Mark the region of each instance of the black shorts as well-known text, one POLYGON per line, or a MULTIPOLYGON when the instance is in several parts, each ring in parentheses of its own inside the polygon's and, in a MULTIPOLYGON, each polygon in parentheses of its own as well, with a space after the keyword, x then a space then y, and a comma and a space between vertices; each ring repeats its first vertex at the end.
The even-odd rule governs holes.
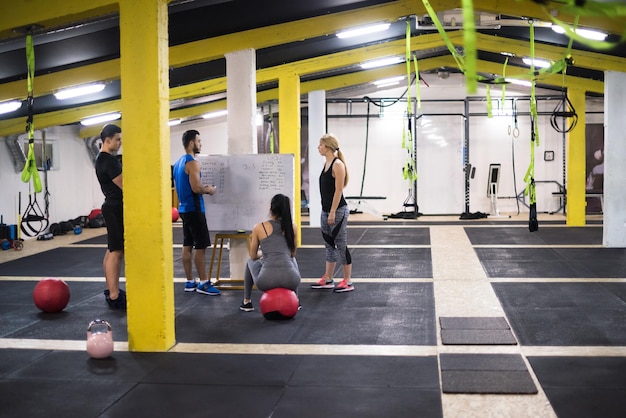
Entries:
POLYGON ((124 250, 124 233, 123 210, 123 204, 119 203, 107 203, 106 200, 102 206, 102 213, 106 223, 108 246, 109 251, 115 251, 124 250))
POLYGON ((187 213, 180 213, 180 216, 183 222, 183 246, 192 246, 196 249, 205 249, 211 245, 209 232, 206 220, 205 214, 200 212, 189 212, 187 213))

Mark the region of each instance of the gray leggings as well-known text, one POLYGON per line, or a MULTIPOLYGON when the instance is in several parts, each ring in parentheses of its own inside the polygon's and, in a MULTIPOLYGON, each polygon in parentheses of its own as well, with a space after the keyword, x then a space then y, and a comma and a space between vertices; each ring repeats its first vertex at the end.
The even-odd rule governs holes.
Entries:
POLYGON ((347 225, 349 213, 349 207, 346 205, 336 209, 335 220, 335 225, 328 225, 328 212, 321 212, 321 231, 324 239, 326 259, 327 262, 335 262, 339 259, 342 265, 348 265, 352 264, 351 255, 347 245, 347 225))
POLYGON ((250 299, 253 285, 263 292, 275 288, 285 288, 290 289, 297 293, 297 289, 300 283, 301 279, 297 262, 295 258, 291 258, 292 264, 288 266, 280 266, 272 267, 264 266, 262 259, 253 260, 248 259, 244 277, 244 299, 250 299))

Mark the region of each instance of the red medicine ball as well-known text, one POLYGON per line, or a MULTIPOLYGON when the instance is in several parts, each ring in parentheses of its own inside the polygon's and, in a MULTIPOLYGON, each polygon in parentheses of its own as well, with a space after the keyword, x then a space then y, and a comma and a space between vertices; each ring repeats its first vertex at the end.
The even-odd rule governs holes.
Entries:
POLYGON ((264 292, 260 299, 260 308, 263 315, 266 319, 289 319, 294 317, 298 311, 299 303, 298 297, 294 291, 284 288, 275 288, 264 292))
POLYGON ((47 313, 57 313, 62 311, 67 305, 70 299, 70 289, 66 282, 60 279, 50 278, 44 278, 35 287, 33 291, 33 300, 37 308, 47 313))
POLYGON ((174 222, 178 221, 179 217, 179 212, 177 208, 176 207, 172 207, 172 222, 174 222))

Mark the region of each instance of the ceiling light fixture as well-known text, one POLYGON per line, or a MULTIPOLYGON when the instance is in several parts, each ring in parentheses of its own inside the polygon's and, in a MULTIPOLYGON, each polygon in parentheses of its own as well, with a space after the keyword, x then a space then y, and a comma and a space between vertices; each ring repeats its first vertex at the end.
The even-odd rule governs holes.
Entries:
POLYGON ((207 119, 211 119, 216 118, 227 115, 228 111, 226 110, 219 110, 221 111, 217 111, 208 113, 202 115, 202 118, 207 119))
POLYGON ((74 87, 60 90, 54 93, 54 96, 59 100, 64 100, 70 98, 91 94, 101 92, 105 87, 104 83, 94 83, 96 84, 91 84, 74 87))
POLYGON ((547 68, 551 66, 550 62, 546 60, 540 59, 535 58, 534 60, 528 57, 524 57, 522 60, 526 65, 531 66, 531 64, 534 64, 534 67, 545 68, 547 68))
POLYGON ((13 100, 13 101, 0 102, 0 114, 9 113, 14 111, 18 109, 22 106, 22 102, 21 101, 13 100))
POLYGON ((383 88, 390 87, 395 85, 399 85, 400 84, 399 81, 394 81, 396 82, 392 82, 380 84, 375 85, 379 88, 383 88))
POLYGON ((505 82, 512 84, 514 84, 527 87, 531 87, 531 85, 532 85, 530 81, 518 79, 510 78, 505 78, 505 82))
POLYGON ((376 85, 378 86, 385 85, 390 83, 397 84, 404 79, 404 76, 395 76, 397 77, 393 77, 377 80, 372 83, 376 85))
POLYGON ((168 121, 168 126, 175 126, 181 124, 181 119, 173 119, 168 121))
POLYGON ((390 23, 381 23, 383 24, 378 24, 361 27, 338 32, 336 35, 337 37, 342 39, 354 37, 384 31, 390 27, 390 23))
POLYGON ((381 59, 370 61, 365 62, 360 64, 362 69, 369 69, 381 67, 400 63, 404 62, 404 58, 398 56, 394 57, 389 57, 381 59))
MULTIPOLYGON (((604 41, 608 35, 608 34, 595 30, 580 28, 574 28, 575 33, 587 39, 600 41, 604 41)), ((560 34, 564 34, 565 30, 561 26, 553 24, 551 27, 553 31, 560 34)))
POLYGON ((110 113, 96 116, 84 119, 80 123, 84 126, 88 126, 95 125, 101 123, 117 120, 121 118, 121 113, 117 112, 113 112, 115 113, 110 113))

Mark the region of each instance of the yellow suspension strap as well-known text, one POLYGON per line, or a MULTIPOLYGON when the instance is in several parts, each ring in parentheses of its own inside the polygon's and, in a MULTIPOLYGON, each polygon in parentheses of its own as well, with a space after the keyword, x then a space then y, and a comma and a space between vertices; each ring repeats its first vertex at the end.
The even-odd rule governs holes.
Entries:
POLYGON ((29 149, 24 168, 21 175, 22 181, 29 183, 29 203, 24 212, 21 222, 20 228, 24 234, 31 237, 36 236, 45 231, 48 226, 47 205, 46 212, 42 211, 38 203, 36 194, 42 191, 42 183, 37 168, 34 149, 34 142, 33 105, 34 101, 33 86, 35 66, 34 48, 33 46, 32 33, 28 33, 26 39, 27 77, 28 94, 27 101, 27 117, 26 130, 28 134, 29 145, 29 149), (31 178, 33 183, 34 192, 32 195, 30 182, 31 178))
POLYGON ((270 101, 269 106, 269 119, 268 117, 269 124, 269 128, 270 132, 269 135, 270 149, 270 153, 273 154, 275 153, 274 136, 274 132, 273 119, 271 103, 270 101))
MULTIPOLYGON (((407 124, 403 130, 402 147, 407 150, 407 159, 403 168, 403 178, 411 182, 417 180, 417 172, 415 166, 415 161, 414 146, 412 128, 412 114, 410 88, 411 80, 411 49, 410 44, 411 34, 410 21, 407 19, 406 26, 406 44, 405 55, 407 75, 407 81, 408 85, 407 92, 407 124)), ((419 75, 416 71, 415 82, 419 84, 419 75)))
POLYGON ((42 191, 41 179, 37 170, 34 148, 34 135, 33 112, 33 105, 34 101, 33 88, 35 65, 34 49, 33 45, 32 34, 27 34, 26 41, 27 75, 27 86, 28 90, 27 105, 28 116, 27 114, 26 130, 28 137, 29 144, 27 156, 21 177, 23 182, 29 182, 32 177, 35 194, 42 191))
POLYGON ((474 94, 476 90, 477 81, 493 81, 477 73, 476 39, 474 18, 473 5, 471 0, 463 0, 463 6, 464 26, 463 30, 465 55, 461 55, 450 40, 434 9, 430 4, 428 0, 422 0, 425 8, 443 40, 447 48, 456 62, 458 67, 463 73, 467 79, 467 89, 470 94, 474 94))
POLYGON ((420 88, 421 84, 420 82, 422 79, 419 73, 418 63, 417 56, 413 54, 414 71, 416 75, 416 91, 417 109, 421 111, 421 92, 420 88))
POLYGON ((477 89, 477 59, 476 34, 473 4, 472 0, 463 0, 462 2, 464 26, 463 27, 463 32, 465 55, 467 91, 471 94, 475 94, 477 89))
POLYGON ((492 118, 493 117, 492 110, 492 104, 490 88, 490 84, 486 84, 486 94, 487 108, 487 112, 488 118, 492 118))
MULTIPOLYGON (((502 104, 502 109, 504 109, 504 106, 506 98, 505 92, 506 86, 505 88, 506 84, 507 83, 503 82, 501 87, 502 91, 502 96, 501 100, 502 104)), ((502 76, 503 80, 507 79, 506 78, 506 69, 508 62, 509 57, 507 56, 503 65, 502 76)))
MULTIPOLYGON (((526 183, 526 188, 524 194, 529 196, 529 232, 536 232, 539 228, 537 217, 536 200, 535 173, 535 168, 534 164, 535 158, 535 147, 539 145, 539 140, 537 124, 537 108, 535 92, 535 77, 531 81, 531 95, 530 102, 531 124, 531 133, 530 162, 524 180, 526 183)), ((534 60, 535 56, 534 39, 534 29, 533 22, 530 20, 530 43, 531 73, 534 73, 534 60)))

